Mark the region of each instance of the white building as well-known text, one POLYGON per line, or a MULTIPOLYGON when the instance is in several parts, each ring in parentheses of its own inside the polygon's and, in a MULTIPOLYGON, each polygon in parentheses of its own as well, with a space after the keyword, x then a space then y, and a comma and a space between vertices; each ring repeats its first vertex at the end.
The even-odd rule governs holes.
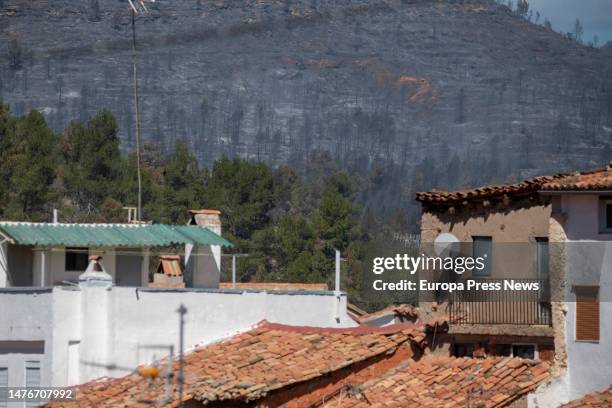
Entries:
POLYGON ((185 344, 187 348, 216 341, 248 329, 263 320, 294 325, 328 327, 351 327, 357 325, 346 313, 346 294, 331 291, 301 292, 218 289, 221 246, 231 244, 220 236, 219 212, 212 210, 193 211, 190 226, 103 224, 87 225, 1 222, 0 230, 0 386, 64 386, 85 382, 99 377, 124 375, 138 365, 178 352, 179 330, 178 306, 185 305, 185 344), (152 247, 185 246, 185 254, 187 289, 147 287, 149 271, 148 260, 152 247), (87 272, 82 271, 89 254, 94 254, 87 272), (98 255, 101 272, 90 270, 97 263, 98 255))
POLYGON ((149 280, 150 265, 150 253, 153 248, 185 247, 186 286, 217 288, 219 283, 221 255, 221 246, 233 246, 230 242, 221 237, 220 212, 215 210, 191 211, 191 220, 188 226, 149 224, 76 224, 52 223, 0 222, 0 287, 42 287, 76 283, 80 274, 86 269, 89 255, 96 254, 103 256, 105 269, 111 276, 116 286, 146 286, 149 280))
POLYGON ((551 300, 560 305, 557 319, 562 327, 561 335, 556 341, 557 363, 561 366, 560 377, 550 384, 542 387, 530 398, 530 406, 541 407, 553 407, 595 391, 608 388, 612 381, 612 169, 609 165, 606 169, 576 174, 558 179, 544 185, 541 194, 551 195, 552 209, 549 234, 551 275, 558 274, 558 297, 551 300))
POLYGON ((3 314, 0 325, 0 372, 4 373, 5 383, 0 386, 24 386, 34 370, 42 385, 62 386, 80 383, 103 376, 121 376, 141 363, 149 362, 168 354, 170 346, 177 353, 179 334, 179 316, 176 311, 182 303, 187 309, 185 331, 185 347, 209 343, 248 329, 262 320, 292 325, 326 327, 352 327, 358 325, 346 314, 346 295, 332 292, 274 292, 222 289, 170 289, 114 287, 108 282, 85 281, 79 287, 27 288, 0 288, 0 309, 3 314))

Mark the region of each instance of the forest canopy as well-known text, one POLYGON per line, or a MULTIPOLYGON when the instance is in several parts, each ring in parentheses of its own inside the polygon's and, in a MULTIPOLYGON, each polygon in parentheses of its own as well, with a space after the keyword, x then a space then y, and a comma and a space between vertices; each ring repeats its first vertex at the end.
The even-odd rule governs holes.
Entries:
MULTIPOLYGON (((408 233, 406 214, 398 212, 384 220, 379 218, 373 209, 364 207, 362 198, 375 186, 381 172, 374 172, 370 178, 350 175, 337 167, 327 153, 315 152, 308 159, 308 170, 301 173, 285 164, 274 168, 265 163, 239 158, 224 157, 214 162, 211 168, 201 167, 186 142, 178 141, 171 152, 163 153, 158 145, 146 143, 141 152, 143 220, 151 222, 185 224, 189 209, 214 208, 222 211, 223 235, 238 245, 234 251, 248 256, 238 258, 238 280, 245 281, 321 282, 333 283, 335 248, 343 252, 343 290, 349 291, 353 301, 359 302, 361 263, 365 252, 372 241, 408 233)), ((122 150, 116 120, 109 111, 103 110, 85 122, 72 121, 60 135, 51 131, 41 113, 34 110, 22 117, 12 115, 8 106, 0 104, 0 214, 0 219, 18 221, 50 221, 53 209, 58 209, 62 222, 127 222, 126 206, 134 206, 137 201, 136 152, 122 150)))

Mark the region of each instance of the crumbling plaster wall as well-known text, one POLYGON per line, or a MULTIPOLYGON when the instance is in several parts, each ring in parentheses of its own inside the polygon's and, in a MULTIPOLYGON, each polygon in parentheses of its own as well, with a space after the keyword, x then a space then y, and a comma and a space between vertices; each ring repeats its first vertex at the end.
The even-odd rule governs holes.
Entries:
MULTIPOLYGON (((493 248, 492 278, 536 278, 536 253, 535 238, 548 237, 551 208, 548 200, 533 196, 517 199, 506 198, 497 202, 483 201, 452 206, 424 204, 421 219, 421 247, 423 253, 433 256, 433 243, 436 237, 443 233, 452 233, 463 243, 472 243, 472 236, 492 236, 493 248), (502 247, 494 244, 507 244, 502 247)), ((419 306, 422 317, 426 319, 433 313, 439 313, 445 306, 430 302, 420 302, 419 306)))

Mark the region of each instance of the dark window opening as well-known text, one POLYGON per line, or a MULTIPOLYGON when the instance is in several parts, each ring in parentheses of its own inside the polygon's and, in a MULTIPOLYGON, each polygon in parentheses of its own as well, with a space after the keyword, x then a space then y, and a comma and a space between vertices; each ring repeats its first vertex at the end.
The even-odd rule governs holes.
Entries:
POLYGON ((535 346, 533 345, 513 345, 512 348, 513 356, 528 359, 535 359, 535 346))
POLYGON ((472 344, 467 344, 457 343, 453 345, 453 355, 456 357, 472 357, 473 355, 474 349, 474 345, 472 344))
POLYGON ((44 349, 45 341, 0 341, 0 355, 7 354, 44 354, 44 349))
POLYGON ((472 271, 474 276, 491 276, 492 249, 492 237, 488 236, 473 236, 473 258, 482 258, 483 260, 484 268, 480 270, 476 268, 472 271))
POLYGON ((502 356, 507 357, 512 356, 512 346, 509 344, 496 344, 495 347, 495 355, 498 356, 502 356))
POLYGON ((88 265, 88 248, 66 248, 65 259, 65 271, 75 271, 84 272, 88 265))
POLYGON ((600 197, 599 208, 599 233, 612 233, 612 197, 608 196, 600 197))

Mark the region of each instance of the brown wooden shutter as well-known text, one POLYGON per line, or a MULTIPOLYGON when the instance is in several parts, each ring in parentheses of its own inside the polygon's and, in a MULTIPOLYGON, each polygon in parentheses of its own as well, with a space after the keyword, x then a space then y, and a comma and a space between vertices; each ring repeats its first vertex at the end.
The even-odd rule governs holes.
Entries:
POLYGON ((574 287, 576 296, 576 341, 599 341, 600 334, 599 330, 600 322, 600 307, 598 295, 599 288, 592 286, 579 286, 574 287))

